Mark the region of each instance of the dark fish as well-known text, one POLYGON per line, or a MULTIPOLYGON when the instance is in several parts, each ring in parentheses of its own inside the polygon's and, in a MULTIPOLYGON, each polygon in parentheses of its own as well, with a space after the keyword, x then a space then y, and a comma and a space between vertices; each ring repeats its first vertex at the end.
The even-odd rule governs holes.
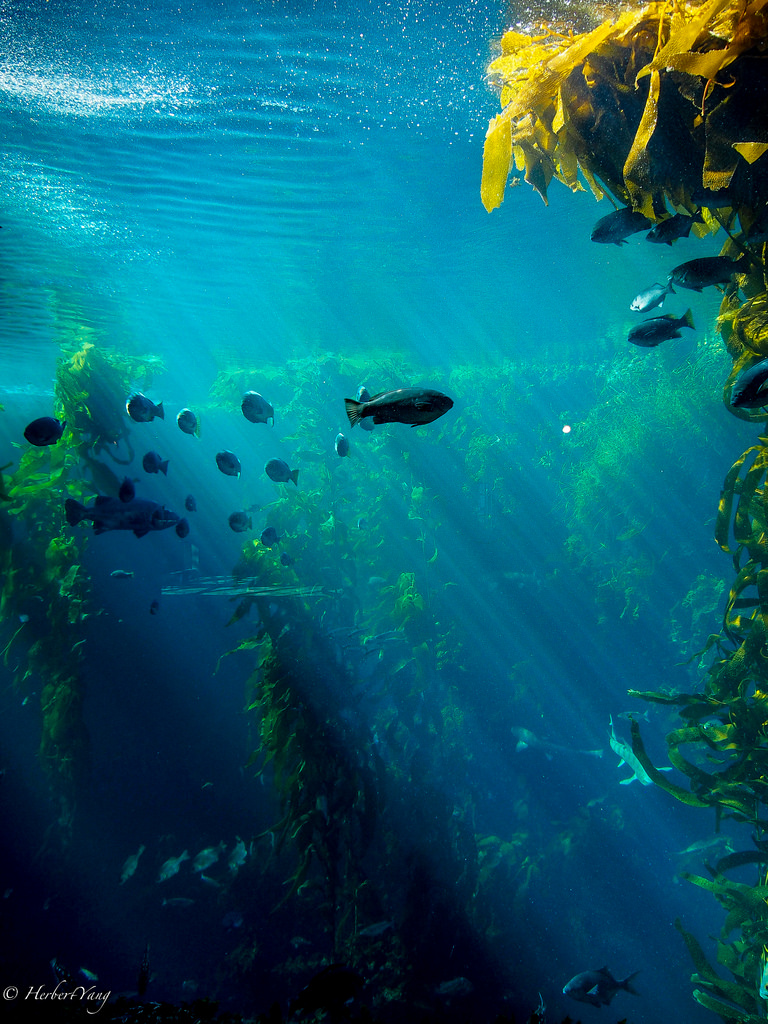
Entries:
POLYGON ((350 449, 349 440, 341 433, 337 433, 334 444, 337 455, 342 458, 345 457, 349 457, 350 449))
POLYGON ((682 336, 678 328, 685 326, 695 330, 691 311, 689 308, 682 317, 677 318, 670 314, 649 319, 631 329, 628 335, 628 341, 636 345, 644 347, 654 347, 666 340, 682 336))
POLYGON ((145 454, 142 461, 143 468, 148 473, 156 473, 161 472, 167 476, 168 460, 162 460, 161 456, 155 451, 150 451, 145 454))
POLYGON ((646 235, 646 239, 651 242, 670 245, 679 238, 688 237, 693 223, 703 223, 703 219, 699 213, 692 216, 682 213, 678 213, 656 224, 646 235))
POLYGON ((66 421, 60 421, 52 417, 45 416, 34 420, 28 424, 24 431, 24 437, 30 443, 39 447, 55 444, 61 437, 66 425, 66 421))
POLYGON ((271 417, 272 423, 274 427, 274 410, 271 404, 266 401, 260 394, 254 391, 248 391, 243 396, 241 404, 241 409, 246 419, 253 423, 267 423, 271 417))
POLYGON ((630 310, 640 312, 646 312, 653 308, 662 306, 667 295, 675 293, 670 281, 665 285, 655 283, 649 288, 637 295, 630 306, 630 310))
POLYGON ((728 207, 733 205, 733 199, 729 192, 728 188, 713 190, 703 186, 693 190, 691 194, 691 201, 699 206, 711 209, 728 207))
POLYGON ((280 558, 280 562, 283 566, 288 567, 294 564, 295 559, 286 553, 288 552, 282 552, 280 558))
POLYGON ((639 972, 635 972, 620 982, 614 979, 606 966, 597 971, 588 971, 580 973, 570 980, 563 988, 563 993, 578 1001, 598 1007, 610 1004, 617 991, 623 990, 635 995, 639 995, 631 986, 631 982, 639 972))
POLYGON ((119 569, 111 571, 110 576, 114 578, 131 578, 135 575, 133 571, 119 569))
POLYGON ((149 942, 147 941, 143 957, 139 971, 137 983, 137 989, 139 998, 143 998, 146 992, 150 978, 149 949, 149 942))
POLYGON ((470 980, 462 976, 460 976, 443 983, 437 986, 435 990, 436 995, 448 999, 471 994, 474 990, 474 985, 470 980))
MULTIPOLYGON (((362 384, 358 389, 356 396, 356 400, 363 403, 371 401, 371 396, 367 388, 362 384)), ((360 421, 361 428, 368 431, 372 431, 376 427, 372 418, 365 418, 360 421)))
POLYGON ((768 403, 768 389, 763 389, 768 379, 768 357, 755 363, 742 373, 733 384, 731 391, 731 405, 738 408, 760 408, 768 403))
POLYGON ((260 536, 261 543, 266 547, 270 548, 276 544, 279 543, 281 538, 279 537, 275 528, 271 526, 263 530, 260 536))
POLYGON ((182 518, 176 523, 175 530, 180 539, 184 539, 190 534, 190 527, 186 518, 182 518))
POLYGON ((118 493, 119 500, 125 503, 132 501, 135 497, 135 487, 133 482, 130 478, 126 476, 120 485, 118 493))
POLYGON ((387 422, 402 422, 415 426, 432 422, 452 408, 453 402, 451 398, 435 390, 419 388, 406 388, 378 394, 365 403, 350 399, 345 399, 346 411, 352 427, 365 417, 371 417, 375 424, 387 422))
POLYGON ((194 512, 197 511, 197 506, 195 497, 189 493, 185 500, 185 509, 190 512, 194 512))
POLYGON ((155 615, 159 612, 160 604, 159 599, 153 599, 150 605, 149 611, 151 615, 155 615))
POLYGON ((164 411, 161 402, 156 405, 149 399, 141 393, 137 392, 130 397, 126 404, 126 409, 129 416, 136 422, 149 422, 156 418, 164 419, 164 411))
POLYGON ((591 234, 591 241, 601 243, 612 243, 618 245, 625 244, 627 236, 647 229, 652 226, 652 221, 644 215, 629 208, 621 208, 601 218, 595 225, 591 234))
POLYGON ((358 937, 375 938, 380 936, 393 927, 393 922, 390 920, 383 920, 365 927, 358 932, 358 937))
POLYGON ((275 482, 284 482, 293 481, 296 486, 298 481, 299 469, 291 470, 286 462, 281 459, 270 459, 265 466, 265 472, 268 477, 275 482))
POLYGON ((221 472, 226 475, 239 477, 241 472, 241 465, 237 456, 229 450, 220 451, 216 456, 216 463, 221 472))
POLYGON ((703 257, 686 262, 676 267, 671 271, 668 280, 676 285, 700 292, 704 287, 729 283, 736 274, 746 272, 748 264, 746 258, 742 255, 735 261, 725 256, 703 257))
POLYGON ((180 429, 185 433, 199 437, 200 433, 200 429, 199 422, 195 414, 189 408, 184 408, 177 414, 177 423, 180 429))
POLYGON ((152 501, 140 499, 125 503, 115 498, 99 495, 92 506, 87 507, 73 498, 68 498, 65 503, 65 511, 68 524, 74 526, 86 519, 92 520, 95 534, 115 530, 132 530, 137 537, 142 537, 150 531, 163 530, 175 525, 179 520, 179 515, 152 501))
POLYGON ((235 532, 243 532, 252 528, 252 521, 245 511, 238 511, 231 514, 228 519, 230 528, 235 532))

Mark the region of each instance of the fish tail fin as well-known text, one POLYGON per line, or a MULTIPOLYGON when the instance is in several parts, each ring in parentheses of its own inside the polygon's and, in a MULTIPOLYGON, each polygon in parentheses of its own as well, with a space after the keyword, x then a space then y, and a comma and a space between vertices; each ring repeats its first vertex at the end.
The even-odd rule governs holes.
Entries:
POLYGON ((85 517, 87 510, 85 506, 75 499, 69 497, 65 502, 65 513, 67 522, 70 526, 74 526, 81 522, 85 517))
POLYGON ((640 995, 640 993, 633 987, 631 983, 636 976, 640 973, 640 971, 636 971, 622 981, 618 983, 619 987, 634 995, 640 995))
POLYGON ((362 416, 360 411, 364 404, 363 403, 353 399, 345 399, 345 409, 351 425, 353 427, 359 422, 362 416))
POLYGON ((159 418, 164 420, 165 414, 162 401, 157 403, 155 407, 155 411, 154 415, 159 418))
POLYGON ((167 476, 167 472, 169 463, 169 459, 164 461, 161 461, 158 467, 158 470, 167 476))
POLYGON ((684 325, 692 329, 695 329, 695 325, 693 320, 692 313, 691 309, 689 308, 684 315, 682 319, 684 325))
POLYGON ((289 473, 289 478, 293 481, 296 486, 298 485, 299 470, 295 469, 289 473))

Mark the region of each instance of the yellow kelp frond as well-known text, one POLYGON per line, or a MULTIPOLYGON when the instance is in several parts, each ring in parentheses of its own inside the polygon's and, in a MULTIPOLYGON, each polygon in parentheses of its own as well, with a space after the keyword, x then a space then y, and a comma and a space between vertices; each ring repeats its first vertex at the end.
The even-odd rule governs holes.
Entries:
MULTIPOLYGON (((503 36, 500 56, 489 65, 488 74, 500 90, 502 109, 489 131, 506 143, 504 123, 509 122, 511 151, 518 147, 524 158, 526 177, 546 200, 546 171, 573 189, 578 188, 577 168, 599 199, 603 183, 615 197, 654 218, 662 214, 664 199, 686 208, 707 204, 698 191, 724 189, 743 170, 733 205, 749 215, 758 194, 753 187, 768 145, 768 104, 762 88, 764 55, 768 38, 768 0, 713 0, 701 5, 683 1, 673 4, 654 3, 622 14, 587 33, 571 36, 551 31, 531 37, 516 31, 503 36)), ((482 200, 489 211, 499 205, 504 195, 498 184, 510 167, 510 150, 503 146, 486 146, 482 200)))

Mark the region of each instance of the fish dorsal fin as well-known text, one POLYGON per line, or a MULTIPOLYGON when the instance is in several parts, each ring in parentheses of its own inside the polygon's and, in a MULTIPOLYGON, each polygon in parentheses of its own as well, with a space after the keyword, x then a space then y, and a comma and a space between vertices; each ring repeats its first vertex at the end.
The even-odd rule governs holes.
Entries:
POLYGON ((102 505, 113 500, 109 496, 105 495, 98 495, 95 499, 95 505, 102 505))

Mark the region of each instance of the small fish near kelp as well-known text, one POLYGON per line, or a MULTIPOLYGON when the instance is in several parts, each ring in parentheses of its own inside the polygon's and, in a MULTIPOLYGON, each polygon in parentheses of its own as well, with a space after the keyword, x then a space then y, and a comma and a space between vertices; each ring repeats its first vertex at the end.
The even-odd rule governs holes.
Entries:
POLYGON ((748 269, 748 261, 743 254, 735 261, 725 256, 703 257, 686 262, 676 267, 671 271, 668 280, 678 286, 699 292, 705 287, 719 285, 726 285, 738 274, 746 273, 748 269))
POLYGON ((252 529, 252 519, 246 512, 241 510, 233 513, 229 515, 228 519, 229 527, 235 532, 240 533, 252 529))
POLYGON ((155 404, 148 398, 139 391, 130 396, 126 403, 126 410, 131 419, 137 422, 150 422, 155 418, 164 419, 164 412, 162 402, 155 404))
POLYGON ((637 312, 646 312, 653 308, 662 306, 667 295, 675 293, 671 283, 669 282, 665 285, 655 283, 637 295, 630 305, 630 310, 637 312))
POLYGON ((274 410, 272 405, 258 393, 254 391, 248 391, 243 396, 241 404, 241 410, 245 418, 252 423, 262 423, 267 424, 270 418, 272 421, 272 426, 274 426, 274 410))
POLYGON ((291 470, 288 464, 282 459, 272 458, 265 465, 265 474, 274 482, 286 483, 292 481, 297 487, 299 473, 299 469, 291 470))
POLYGON ((621 245, 625 244, 628 236, 652 227, 653 222, 642 213, 626 207, 614 211, 598 220, 593 229, 590 237, 593 242, 621 245))
POLYGON ((409 424, 413 427, 432 422, 449 411, 453 406, 453 399, 436 390, 423 388, 404 388, 377 394, 367 402, 362 402, 352 399, 345 399, 345 408, 352 428, 364 418, 371 417, 374 424, 397 422, 409 424))
POLYGON ((167 476, 169 461, 164 459, 155 451, 149 451, 143 456, 142 465, 145 472, 152 474, 162 473, 167 476))
POLYGON ((36 419, 29 423, 24 431, 24 437, 28 442, 37 447, 49 446, 59 441, 67 424, 66 420, 60 421, 52 417, 47 416, 36 419))
POLYGON ((755 363, 742 372, 732 385, 730 403, 734 408, 760 408, 768 404, 768 388, 766 384, 768 380, 768 357, 755 363))
POLYGON ((609 1005, 618 991, 623 990, 635 995, 640 995, 631 985, 632 980, 636 977, 639 972, 635 972, 624 979, 619 981, 612 976, 606 965, 597 971, 585 971, 573 977, 563 988, 563 994, 569 996, 575 1000, 597 1007, 609 1005))
POLYGON ((693 224, 704 224, 703 218, 699 212, 693 215, 677 213, 656 224, 646 235, 646 240, 653 243, 671 245, 680 238, 689 236, 693 224))
POLYGON ((641 347, 654 347, 669 339, 682 337, 679 328, 684 327, 695 329, 691 310, 689 308, 682 317, 677 318, 670 314, 649 319, 631 329, 628 335, 628 342, 641 347))

